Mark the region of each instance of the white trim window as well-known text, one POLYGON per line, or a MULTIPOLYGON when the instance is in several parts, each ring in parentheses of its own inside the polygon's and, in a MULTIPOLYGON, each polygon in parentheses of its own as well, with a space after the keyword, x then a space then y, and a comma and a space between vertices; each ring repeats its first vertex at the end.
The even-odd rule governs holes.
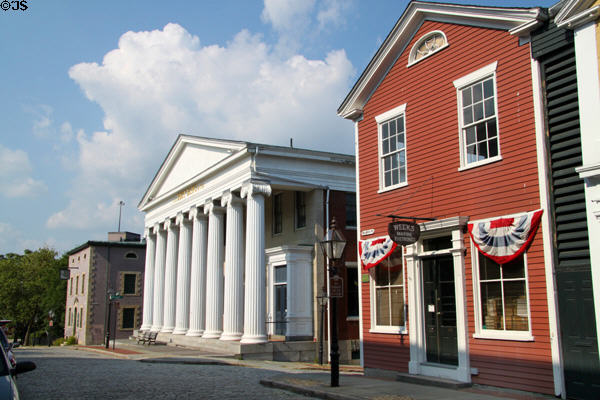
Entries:
POLYGON ((375 117, 378 125, 379 139, 380 188, 380 191, 387 191, 407 184, 406 157, 406 146, 405 115, 406 103, 375 117))
POLYGON ((406 323, 405 306, 405 285, 402 252, 402 246, 398 246, 392 255, 371 270, 371 302, 372 306, 371 319, 371 332, 388 333, 401 333, 405 332, 406 323))
POLYGON ((459 132, 461 169, 473 167, 496 161, 501 159, 500 151, 497 109, 496 71, 497 63, 493 63, 453 82, 457 90, 460 134, 459 132))
POLYGON ((412 48, 409 57, 408 67, 422 60, 447 47, 448 47, 448 43, 446 35, 442 31, 436 30, 438 31, 433 31, 426 34, 417 41, 412 48))
POLYGON ((525 253, 507 264, 499 264, 474 249, 473 278, 474 289, 476 296, 475 306, 476 322, 476 332, 474 337, 516 340, 533 340, 531 333, 529 298, 528 293, 527 265, 525 253))

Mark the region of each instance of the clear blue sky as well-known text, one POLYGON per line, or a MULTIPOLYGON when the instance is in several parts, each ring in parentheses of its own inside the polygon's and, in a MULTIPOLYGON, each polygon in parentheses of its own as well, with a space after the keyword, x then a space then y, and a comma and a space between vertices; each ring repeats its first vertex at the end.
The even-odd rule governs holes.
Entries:
MULTIPOLYGON (((0 254, 48 246, 62 253, 88 240, 105 240, 107 231, 117 231, 120 199, 124 201, 121 229, 142 233, 143 217, 136 206, 179 133, 286 145, 293 136, 295 146, 350 153, 353 149, 353 127, 335 115, 337 107, 404 10, 408 1, 349 0, 181 1, 128 0, 124 1, 26 0, 27 9, 0 11, 0 254)), ((523 7, 552 5, 554 1, 460 1, 456 3, 523 7)))

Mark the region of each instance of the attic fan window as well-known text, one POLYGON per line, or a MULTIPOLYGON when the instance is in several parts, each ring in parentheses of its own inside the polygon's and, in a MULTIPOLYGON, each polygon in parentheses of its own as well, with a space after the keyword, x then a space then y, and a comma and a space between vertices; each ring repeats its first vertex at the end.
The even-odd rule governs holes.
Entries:
POLYGON ((423 36, 413 47, 410 54, 409 59, 409 66, 439 51, 448 46, 448 42, 444 33, 440 31, 433 31, 423 36))

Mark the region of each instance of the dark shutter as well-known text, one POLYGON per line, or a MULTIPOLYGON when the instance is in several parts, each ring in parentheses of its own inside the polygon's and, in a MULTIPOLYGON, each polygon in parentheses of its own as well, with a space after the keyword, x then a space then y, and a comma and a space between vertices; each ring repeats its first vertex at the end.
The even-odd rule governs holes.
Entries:
POLYGON ((598 359, 598 351, 591 279, 591 269, 585 199, 584 182, 574 169, 582 165, 582 158, 575 54, 572 31, 559 29, 552 23, 548 28, 532 36, 532 54, 540 61, 546 106, 548 158, 550 167, 550 190, 554 228, 555 264, 564 376, 568 398, 580 399, 600 399, 600 363, 598 359))

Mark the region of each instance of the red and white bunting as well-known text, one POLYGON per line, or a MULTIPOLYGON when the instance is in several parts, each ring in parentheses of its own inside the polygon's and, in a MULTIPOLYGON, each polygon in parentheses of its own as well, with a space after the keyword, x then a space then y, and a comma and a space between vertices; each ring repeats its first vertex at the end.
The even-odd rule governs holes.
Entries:
POLYGON ((501 217, 485 222, 468 223, 468 230, 474 244, 482 254, 500 264, 504 264, 509 262, 516 258, 525 251, 533 239, 540 222, 543 210, 538 210, 524 213, 511 217, 501 217))
POLYGON ((359 243, 359 252, 364 269, 368 269, 374 267, 391 255, 398 245, 393 242, 389 236, 385 236, 387 237, 361 241, 359 243))

